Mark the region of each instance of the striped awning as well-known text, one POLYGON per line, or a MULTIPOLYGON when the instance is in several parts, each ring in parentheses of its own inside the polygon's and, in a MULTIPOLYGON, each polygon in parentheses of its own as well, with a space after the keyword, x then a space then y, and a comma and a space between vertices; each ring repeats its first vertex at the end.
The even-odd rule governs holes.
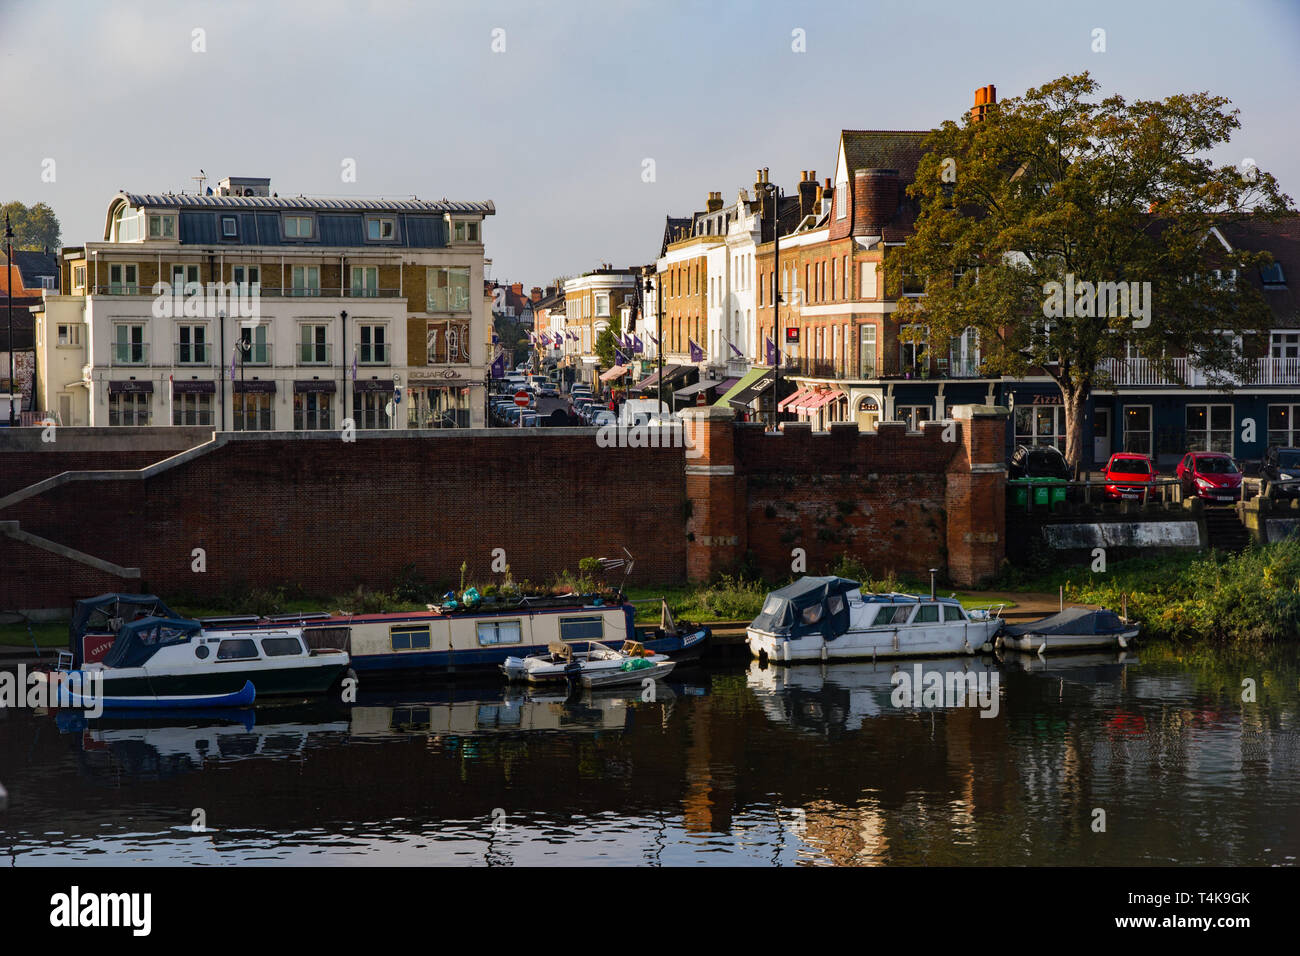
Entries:
POLYGON ((630 366, 617 365, 599 375, 599 379, 603 382, 608 382, 616 380, 626 374, 630 371, 630 366))
POLYGON ((797 390, 778 402, 778 410, 784 410, 794 405, 807 396, 810 390, 800 386, 797 390))

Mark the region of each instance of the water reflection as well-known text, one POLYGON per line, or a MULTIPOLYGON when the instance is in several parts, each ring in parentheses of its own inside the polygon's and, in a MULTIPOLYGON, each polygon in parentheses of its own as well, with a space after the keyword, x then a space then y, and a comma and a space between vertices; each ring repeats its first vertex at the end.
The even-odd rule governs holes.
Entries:
POLYGON ((658 686, 657 700, 642 700, 640 688, 567 697, 562 689, 440 686, 398 694, 362 695, 357 705, 314 704, 215 714, 85 721, 78 715, 11 712, 0 723, 0 774, 11 794, 11 810, 0 818, 0 849, 17 864, 83 861, 101 863, 348 862, 486 864, 613 862, 639 864, 833 865, 837 864, 1290 863, 1299 849, 1300 760, 1296 733, 1300 675, 1295 647, 1242 654, 1156 645, 1123 654, 955 659, 922 662, 942 679, 997 678, 998 713, 984 718, 976 707, 894 706, 894 675, 911 663, 727 667, 658 686), (1259 689, 1253 703, 1241 700, 1246 677, 1259 689), (194 810, 203 809, 207 830, 192 829, 194 810), (1093 829, 1097 809, 1105 810, 1106 830, 1093 829))

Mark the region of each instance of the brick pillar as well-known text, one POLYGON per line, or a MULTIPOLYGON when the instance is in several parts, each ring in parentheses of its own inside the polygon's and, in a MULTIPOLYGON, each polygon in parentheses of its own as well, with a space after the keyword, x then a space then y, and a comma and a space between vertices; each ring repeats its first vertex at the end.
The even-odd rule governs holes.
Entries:
POLYGON ((719 573, 733 571, 741 561, 747 547, 744 513, 743 477, 736 474, 734 449, 735 413, 731 408, 712 406, 686 408, 680 413, 688 446, 685 452, 685 474, 686 496, 691 512, 687 522, 687 578, 691 581, 707 581, 719 573))
POLYGON ((954 584, 970 588, 985 583, 997 573, 1005 556, 1006 480, 1005 447, 1006 421, 1010 410, 997 406, 964 405, 954 407, 953 415, 959 425, 958 450, 948 465, 946 494, 948 574, 954 584))

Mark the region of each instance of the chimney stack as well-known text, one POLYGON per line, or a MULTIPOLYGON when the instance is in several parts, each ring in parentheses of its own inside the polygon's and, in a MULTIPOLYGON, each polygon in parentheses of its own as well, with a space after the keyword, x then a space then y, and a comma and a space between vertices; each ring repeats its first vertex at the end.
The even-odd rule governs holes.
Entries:
POLYGON ((805 217, 818 211, 819 194, 818 183, 815 170, 811 171, 804 170, 799 185, 800 216, 801 220, 805 217))
POLYGON ((543 298, 543 290, 539 287, 532 287, 530 291, 530 300, 535 303, 539 301, 543 298))
POLYGON ((881 236, 885 227, 893 218, 898 208, 901 187, 899 170, 877 168, 873 169, 860 169, 855 172, 854 188, 853 231, 854 236, 881 236))
POLYGON ((970 112, 972 122, 982 121, 988 108, 996 103, 996 90, 994 85, 990 84, 976 90, 974 104, 970 112))
POLYGON ((709 192, 706 207, 707 212, 711 213, 719 210, 723 207, 722 192, 709 192))

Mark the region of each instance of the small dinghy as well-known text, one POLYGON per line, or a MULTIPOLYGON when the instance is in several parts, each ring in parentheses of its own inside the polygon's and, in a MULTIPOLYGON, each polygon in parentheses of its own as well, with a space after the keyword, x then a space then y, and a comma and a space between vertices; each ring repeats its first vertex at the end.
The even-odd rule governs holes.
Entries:
POLYGON ((671 660, 654 661, 650 658, 629 658, 616 669, 585 672, 580 676, 583 686, 589 689, 597 689, 630 684, 642 685, 645 680, 657 681, 666 677, 676 667, 676 662, 671 660))
MULTIPOLYGON (((632 678, 616 679, 614 675, 627 673, 624 665, 636 660, 638 669, 644 669, 646 665, 672 664, 667 657, 648 652, 641 643, 627 640, 619 651, 594 641, 586 644, 585 650, 577 651, 574 644, 557 642, 550 645, 547 653, 525 657, 508 657, 500 668, 508 680, 535 683, 554 681, 581 683, 589 687, 631 682, 632 678), (588 683, 591 678, 599 679, 607 676, 611 678, 609 682, 588 683)), ((662 675, 668 671, 655 671, 662 675)))
POLYGON ((1096 609, 1076 607, 1066 609, 1037 621, 1005 626, 999 641, 1001 647, 1016 650, 1041 654, 1050 651, 1068 651, 1104 648, 1126 649, 1138 635, 1140 628, 1136 623, 1105 608, 1096 609))

